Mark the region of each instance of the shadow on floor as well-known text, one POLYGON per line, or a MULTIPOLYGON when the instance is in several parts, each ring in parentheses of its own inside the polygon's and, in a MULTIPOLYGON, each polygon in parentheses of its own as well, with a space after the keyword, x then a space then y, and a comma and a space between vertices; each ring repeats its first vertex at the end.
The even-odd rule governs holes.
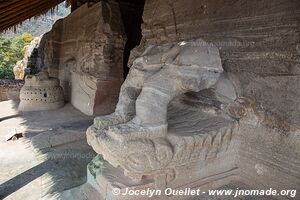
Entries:
MULTIPOLYGON (((35 199, 36 195, 40 195, 40 199, 59 193, 63 191, 80 185, 86 182, 86 166, 96 154, 86 142, 85 133, 86 129, 93 123, 93 116, 87 116, 81 113, 69 104, 57 110, 29 112, 19 112, 17 109, 18 102, 10 101, 0 102, 0 107, 6 108, 0 114, 0 128, 0 136, 5 137, 5 133, 14 128, 22 130, 23 136, 20 142, 15 141, 11 141, 10 145, 20 148, 19 150, 26 149, 30 152, 28 156, 21 152, 15 156, 13 153, 2 154, 5 160, 9 160, 10 164, 0 163, 2 180, 0 182, 0 199, 8 198, 24 200, 30 200, 35 199), (15 164, 26 171, 9 172, 15 164), (41 162, 42 163, 32 167, 33 162, 41 162), (15 176, 8 176, 15 173, 20 172, 15 176), (20 161, 19 155, 24 157, 20 161), (30 186, 25 188, 23 186, 30 186)), ((2 147, 0 144, 0 152, 2 147)), ((12 151, 16 150, 12 147, 12 151)))
POLYGON ((49 162, 49 160, 35 166, 31 168, 16 176, 5 182, 0 185, 0 199, 3 199, 21 188, 37 178, 41 176, 46 173, 49 169, 50 160, 49 162))
POLYGON ((17 117, 20 115, 18 114, 14 114, 16 115, 12 115, 0 118, 0 122, 6 120, 17 117))

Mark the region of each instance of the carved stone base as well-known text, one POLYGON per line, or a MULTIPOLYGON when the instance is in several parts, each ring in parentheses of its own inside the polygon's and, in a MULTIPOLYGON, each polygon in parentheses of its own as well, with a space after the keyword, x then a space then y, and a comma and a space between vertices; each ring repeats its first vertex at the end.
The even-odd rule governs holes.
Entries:
POLYGON ((178 168, 179 175, 181 179, 194 177, 192 182, 191 180, 187 185, 184 181, 177 181, 177 183, 166 185, 164 183, 168 177, 164 174, 158 174, 154 177, 148 176, 143 177, 141 181, 135 181, 124 175, 124 171, 120 167, 116 168, 111 165, 106 161, 102 161, 99 166, 99 154, 88 166, 87 183, 81 186, 68 191, 63 195, 66 199, 71 198, 81 200, 130 200, 135 199, 139 200, 146 199, 188 199, 202 195, 209 189, 218 188, 229 183, 236 178, 237 172, 238 169, 230 164, 230 159, 226 161, 222 157, 213 162, 207 163, 190 163, 190 165, 184 165, 178 168), (187 195, 182 196, 166 195, 172 190, 181 190, 185 191, 187 195), (146 194, 132 195, 130 191, 144 191, 146 194), (200 189, 199 195, 192 195, 191 190, 195 190, 200 189), (224 161, 229 164, 221 167, 217 164, 224 161), (187 171, 191 171, 196 172, 193 174, 187 174, 187 171))
MULTIPOLYGON (((237 122, 222 113, 213 113, 217 112, 212 108, 204 112, 195 107, 189 106, 180 102, 180 99, 176 99, 170 105, 168 111, 168 132, 164 137, 148 138, 137 138, 130 140, 118 140, 111 136, 110 130, 105 133, 105 130, 101 132, 94 126, 90 127, 87 132, 89 144, 93 146, 95 151, 100 154, 115 167, 119 166, 123 169, 126 175, 133 179, 140 180, 144 176, 153 176, 159 173, 163 173, 173 180, 180 173, 180 166, 186 165, 189 166, 193 163, 199 162, 201 167, 201 161, 206 163, 212 160, 218 158, 219 154, 225 154, 231 144, 231 139, 237 122)), ((189 182, 192 179, 188 178, 189 182)))
MULTIPOLYGON (((234 151, 236 143, 232 140, 233 135, 236 131, 237 125, 235 121, 210 107, 205 112, 196 107, 187 106, 186 104, 182 104, 180 99, 176 99, 171 104, 168 110, 168 134, 164 137, 160 137, 147 139, 123 140, 115 140, 104 133, 101 137, 99 148, 105 149, 102 156, 110 162, 105 161, 99 154, 88 166, 88 179, 86 184, 77 189, 75 193, 83 198, 90 199, 145 199, 145 195, 114 195, 115 191, 125 194, 129 190, 142 191, 140 190, 148 191, 146 199, 151 195, 149 190, 160 190, 162 193, 151 198, 156 199, 175 199, 179 197, 165 196, 165 188, 180 189, 184 189, 188 188, 195 189, 200 188, 201 190, 217 188, 227 183, 234 178, 237 173, 237 168, 234 155, 234 151)), ((190 196, 180 196, 180 199, 186 199, 190 196)), ((98 140, 88 140, 92 143, 98 140)), ((87 131, 92 131, 95 129, 91 128, 87 131)))

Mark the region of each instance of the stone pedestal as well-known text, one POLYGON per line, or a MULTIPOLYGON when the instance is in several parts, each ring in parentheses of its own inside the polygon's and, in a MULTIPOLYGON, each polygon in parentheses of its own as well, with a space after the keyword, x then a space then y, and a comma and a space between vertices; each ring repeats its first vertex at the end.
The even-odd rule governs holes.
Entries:
MULTIPOLYGON (((237 173, 237 168, 234 168, 228 171, 222 170, 217 174, 208 174, 204 176, 198 176, 198 180, 192 183, 175 187, 176 186, 168 186, 162 187, 155 184, 155 180, 150 177, 146 177, 141 180, 136 182, 123 175, 123 172, 121 168, 115 168, 105 161, 103 167, 102 173, 95 176, 91 175, 88 170, 88 182, 79 188, 77 188, 77 195, 82 195, 80 199, 107 200, 128 200, 135 199, 139 200, 148 199, 163 199, 161 200, 170 199, 168 200, 176 199, 190 199, 194 197, 200 196, 206 193, 208 189, 217 188, 229 183, 233 180, 237 173), (181 196, 169 194, 172 192, 170 191, 183 191, 185 194, 181 196), (133 195, 133 191, 141 193, 133 195), (198 192, 198 196, 192 191, 198 192)), ((186 168, 186 170, 194 170, 195 165, 190 168, 186 168)), ((205 169, 207 169, 212 165, 208 165, 205 169)), ((181 175, 188 175, 185 173, 181 175)), ((217 163, 211 163, 214 165, 217 163)))
MULTIPOLYGON (((145 138, 129 140, 115 140, 103 132, 98 151, 102 149, 103 160, 99 154, 88 166, 88 182, 80 188, 80 193, 86 195, 88 199, 145 199, 145 195, 115 195, 116 192, 124 193, 128 190, 142 191, 143 190, 148 191, 147 196, 151 190, 160 190, 162 193, 151 198, 156 199, 177 198, 174 196, 165 195, 167 188, 178 189, 184 189, 188 188, 205 190, 219 187, 229 182, 234 178, 237 173, 237 167, 235 163, 234 151, 236 143, 232 139, 237 127, 237 123, 229 117, 221 113, 218 113, 212 108, 208 106, 206 111, 202 111, 198 108, 192 107, 182 102, 183 98, 174 99, 168 109, 168 132, 166 137, 149 138, 145 138), (88 191, 93 190, 98 195, 90 196, 88 191)), ((95 127, 90 127, 88 132, 97 131, 95 127)), ((90 145, 95 145, 90 138, 89 138, 90 145)), ((191 196, 184 196, 180 199, 186 199, 191 196)))

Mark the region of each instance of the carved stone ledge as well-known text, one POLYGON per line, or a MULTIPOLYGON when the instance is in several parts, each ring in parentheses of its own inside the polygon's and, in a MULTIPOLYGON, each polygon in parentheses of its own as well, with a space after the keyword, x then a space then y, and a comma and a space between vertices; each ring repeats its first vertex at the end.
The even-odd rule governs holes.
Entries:
POLYGON ((225 115, 217 115, 204 112, 195 108, 192 108, 182 104, 169 106, 168 117, 169 126, 167 135, 165 137, 149 138, 138 138, 130 140, 118 140, 110 136, 109 131, 102 130, 100 135, 99 130, 95 126, 91 126, 87 132, 88 140, 91 146, 93 146, 95 151, 100 154, 111 164, 115 167, 121 167, 124 171, 125 175, 136 181, 141 181, 143 177, 154 177, 155 183, 164 182, 164 187, 176 179, 180 179, 181 184, 190 182, 190 177, 184 178, 185 174, 176 170, 184 166, 188 166, 192 163, 205 162, 209 162, 217 158, 219 154, 224 154, 227 150, 230 144, 234 131, 237 126, 236 122, 225 115))

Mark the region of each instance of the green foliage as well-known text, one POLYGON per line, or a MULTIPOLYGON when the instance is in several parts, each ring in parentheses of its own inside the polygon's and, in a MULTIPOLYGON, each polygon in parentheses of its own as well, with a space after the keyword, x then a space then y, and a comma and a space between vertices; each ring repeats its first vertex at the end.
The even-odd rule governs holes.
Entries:
POLYGON ((29 44, 34 38, 31 34, 27 33, 23 33, 22 35, 17 36, 13 38, 10 38, 0 37, 0 79, 14 79, 13 68, 15 66, 16 62, 22 59, 24 55, 24 47, 29 44))
POLYGON ((25 45, 31 44, 30 43, 34 38, 35 37, 28 33, 23 33, 21 36, 23 40, 25 45))
POLYGON ((16 27, 16 30, 8 30, 3 33, 0 32, 0 79, 14 79, 13 68, 15 66, 16 62, 22 59, 24 54, 24 46, 30 43, 34 36, 31 35, 38 36, 50 30, 55 21, 66 16, 70 13, 70 8, 65 8, 64 3, 61 3, 53 12, 42 15, 37 18, 34 18, 26 20, 21 24, 16 27), (23 33, 27 31, 29 33, 23 33))

